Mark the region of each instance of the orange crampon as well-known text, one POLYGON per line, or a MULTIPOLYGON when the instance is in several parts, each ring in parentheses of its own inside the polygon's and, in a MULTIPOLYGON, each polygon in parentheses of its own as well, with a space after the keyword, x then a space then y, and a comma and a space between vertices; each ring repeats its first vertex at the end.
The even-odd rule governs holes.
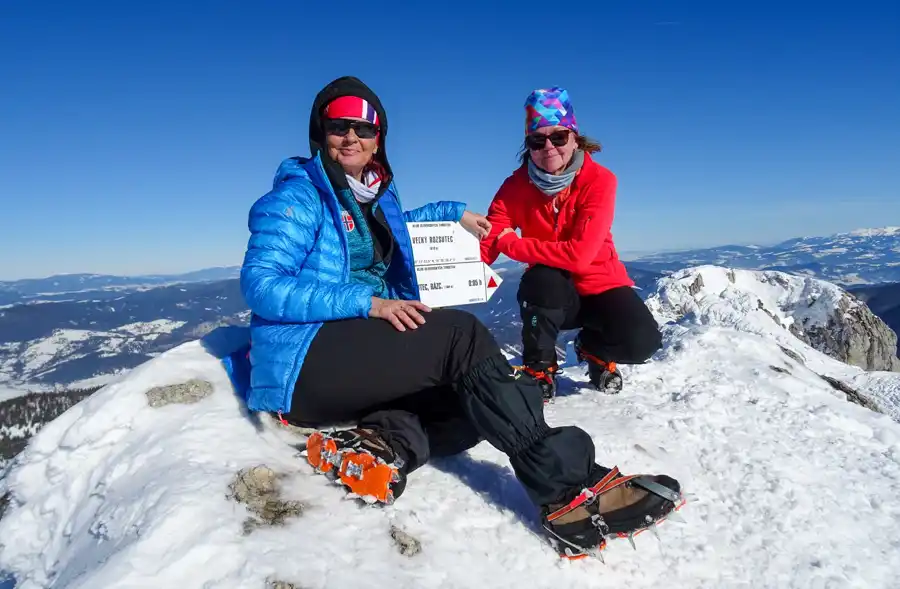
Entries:
POLYGON ((321 432, 314 432, 307 440, 307 459, 311 466, 318 472, 327 474, 333 477, 352 492, 361 497, 371 497, 380 503, 391 504, 395 498, 392 485, 400 480, 398 469, 357 444, 341 447, 335 438, 321 432))

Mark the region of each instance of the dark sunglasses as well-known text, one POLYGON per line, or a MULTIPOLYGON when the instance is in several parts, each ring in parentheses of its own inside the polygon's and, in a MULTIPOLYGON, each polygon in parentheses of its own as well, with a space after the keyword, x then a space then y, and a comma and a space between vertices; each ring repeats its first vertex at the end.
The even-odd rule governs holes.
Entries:
POLYGON ((377 137, 379 131, 379 127, 369 122, 344 119, 326 119, 324 125, 326 133, 343 137, 349 133, 350 129, 353 129, 357 137, 367 139, 377 137))
POLYGON ((566 144, 569 139, 570 130, 569 129, 555 131, 549 134, 533 133, 526 136, 525 143, 528 149, 533 150, 539 150, 544 148, 548 138, 554 147, 560 147, 566 144))

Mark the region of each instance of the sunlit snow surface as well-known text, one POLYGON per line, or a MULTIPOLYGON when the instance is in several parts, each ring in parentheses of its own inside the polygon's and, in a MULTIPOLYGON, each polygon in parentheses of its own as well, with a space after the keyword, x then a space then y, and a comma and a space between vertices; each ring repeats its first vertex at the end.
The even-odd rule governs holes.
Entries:
MULTIPOLYGON (((718 326, 667 326, 666 348, 645 366, 625 368, 626 389, 619 396, 606 396, 585 388, 580 368, 569 368, 558 399, 545 411, 551 425, 575 423, 593 434, 599 462, 631 472, 665 472, 678 478, 697 498, 681 511, 688 523, 661 525, 661 541, 647 533, 636 538, 637 552, 625 541, 612 541, 603 564, 596 560, 563 562, 535 534, 536 516, 503 455, 485 443, 458 457, 433 462, 412 474, 405 494, 390 508, 361 507, 294 455, 299 438, 266 418, 255 422, 242 410, 218 361, 197 342, 182 345, 137 368, 42 429, 0 485, 13 489, 14 501, 0 524, 0 570, 16 576, 19 588, 194 587, 264 587, 267 578, 295 583, 298 587, 538 587, 754 587, 892 587, 900 571, 900 424, 853 404, 765 337, 718 326), (307 505, 306 513, 286 525, 241 535, 246 508, 226 498, 228 483, 238 469, 262 463, 287 474, 284 494, 307 505), (144 392, 151 387, 190 379, 203 378, 215 384, 215 393, 196 404, 149 408, 144 392), (410 558, 399 554, 388 533, 392 523, 422 541, 422 552, 410 558)), ((848 375, 861 374, 798 343, 796 348, 817 371, 848 375)))

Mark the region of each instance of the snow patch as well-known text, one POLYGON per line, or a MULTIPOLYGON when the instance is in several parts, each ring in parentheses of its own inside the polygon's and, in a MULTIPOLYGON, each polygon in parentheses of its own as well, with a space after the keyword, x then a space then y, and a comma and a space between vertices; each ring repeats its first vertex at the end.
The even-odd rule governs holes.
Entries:
MULTIPOLYGON (((411 474, 405 494, 390 508, 360 508, 298 457, 290 444, 302 443, 265 414, 248 419, 219 362, 197 342, 182 345, 137 368, 41 429, 0 486, 13 490, 14 501, 0 525, 0 560, 22 589, 110 587, 263 587, 269 577, 309 588, 356 586, 362 574, 368 585, 380 587, 587 587, 602 584, 637 589, 667 587, 889 587, 900 572, 900 468, 900 423, 851 403, 818 376, 816 369, 853 370, 808 348, 801 348, 802 364, 764 336, 709 325, 687 324, 665 327, 665 348, 649 364, 623 367, 627 389, 621 395, 603 396, 586 387, 582 368, 568 368, 556 403, 545 408, 550 425, 577 424, 593 435, 599 462, 631 472, 667 472, 698 497, 681 511, 688 524, 661 526, 661 542, 648 533, 636 538, 637 552, 624 541, 613 541, 605 553, 607 565, 591 560, 565 564, 535 535, 536 515, 503 454, 484 442, 462 455, 433 462, 411 474), (302 502, 303 513, 277 527, 256 529, 244 536, 247 508, 227 499, 227 489, 239 471, 261 465, 285 475, 280 483, 285 499, 302 502), (210 382, 214 392, 196 405, 147 406, 146 390, 195 378, 210 382), (420 541, 420 552, 411 557, 400 554, 391 535, 398 528, 420 541)), ((770 287, 761 283, 759 295, 770 295, 770 287)))
POLYGON ((844 234, 838 234, 841 235, 848 235, 856 237, 873 237, 896 236, 900 236, 900 227, 883 227, 885 228, 860 229, 844 234))
POLYGON ((22 396, 28 393, 28 390, 11 388, 5 387, 0 387, 0 402, 1 402, 17 397, 22 396))
POLYGON ((830 247, 832 248, 821 249, 817 250, 814 256, 817 257, 821 257, 833 254, 839 254, 845 253, 849 250, 844 247, 830 247))
POLYGON ((65 329, 56 329, 49 337, 37 340, 27 346, 22 356, 26 371, 33 372, 37 371, 56 358, 71 351, 72 345, 95 336, 96 332, 87 330, 65 329))
POLYGON ((856 374, 847 379, 851 386, 860 390, 873 399, 884 409, 885 413, 889 415, 895 420, 900 422, 900 374, 892 372, 866 372, 860 374, 856 374))
POLYGON ((157 336, 160 334, 166 334, 171 333, 187 324, 187 322, 164 319, 154 320, 155 321, 133 323, 120 326, 114 329, 115 332, 123 332, 133 336, 147 335, 150 334, 157 336))
POLYGON ((92 377, 71 382, 66 385, 66 388, 71 390, 82 389, 88 389, 105 386, 121 379, 130 371, 126 370, 121 370, 115 372, 96 375, 92 377))

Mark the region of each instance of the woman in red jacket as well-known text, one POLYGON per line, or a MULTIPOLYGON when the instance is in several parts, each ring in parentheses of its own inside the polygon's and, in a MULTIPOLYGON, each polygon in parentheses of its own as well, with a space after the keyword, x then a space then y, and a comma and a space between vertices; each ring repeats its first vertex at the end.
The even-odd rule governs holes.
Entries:
POLYGON ((492 226, 491 234, 482 242, 482 260, 491 265, 500 254, 529 265, 521 280, 517 296, 523 322, 523 362, 527 373, 542 382, 546 398, 554 395, 557 368, 556 340, 560 330, 581 328, 575 344, 580 359, 588 361, 590 380, 598 389, 614 394, 622 389, 622 378, 615 364, 641 364, 661 347, 661 336, 655 320, 633 288, 634 284, 617 254, 610 231, 614 216, 616 185, 614 174, 594 161, 590 154, 601 150, 599 145, 579 132, 567 90, 556 87, 532 91, 526 101, 526 137, 521 166, 503 182, 486 215, 492 226))

